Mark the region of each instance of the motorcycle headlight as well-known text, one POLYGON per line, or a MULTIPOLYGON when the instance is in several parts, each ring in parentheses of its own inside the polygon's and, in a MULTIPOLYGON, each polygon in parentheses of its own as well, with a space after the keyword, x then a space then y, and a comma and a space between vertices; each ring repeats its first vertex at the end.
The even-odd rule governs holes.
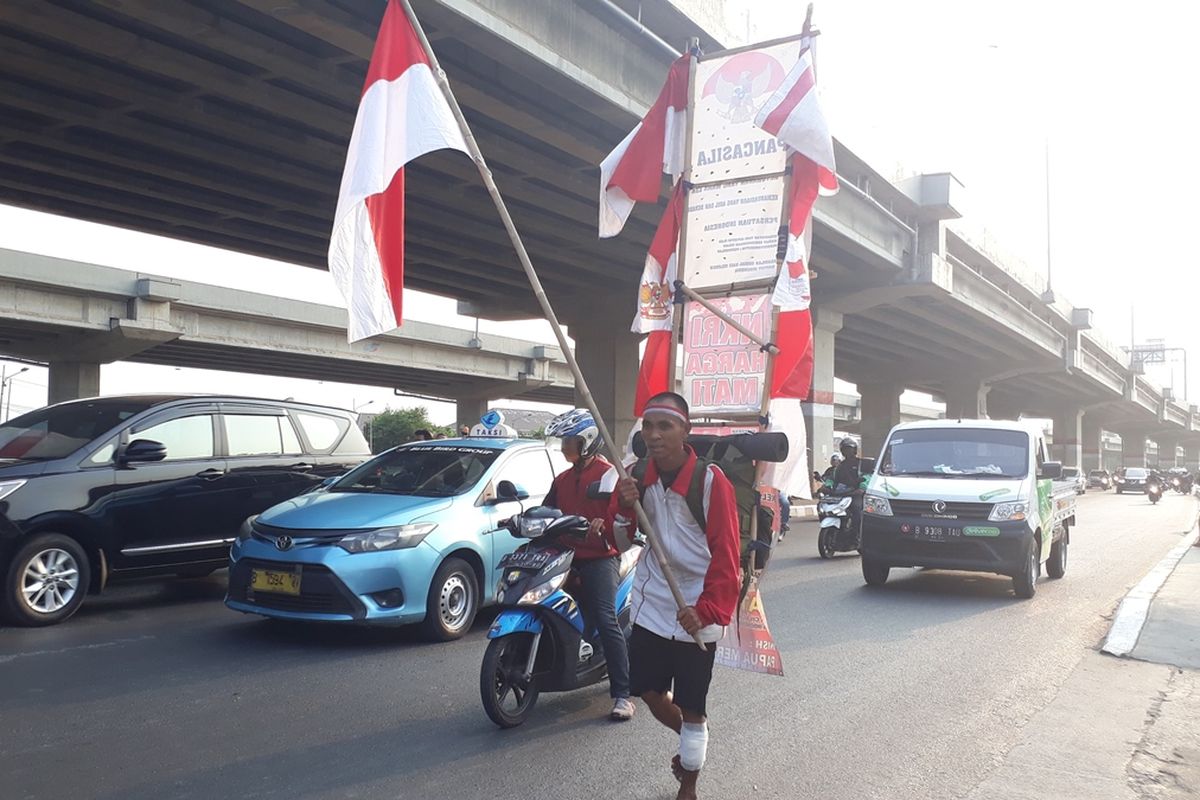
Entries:
POLYGON ((535 587, 524 594, 517 603, 521 604, 537 604, 560 588, 566 580, 567 573, 563 572, 555 576, 549 580, 535 587))
POLYGON ((377 552, 412 548, 419 544, 437 527, 435 523, 416 523, 354 533, 346 536, 338 542, 338 546, 350 553, 377 552))
POLYGON ((878 516, 894 516, 888 499, 879 496, 867 495, 864 499, 863 509, 865 513, 878 516))
POLYGON ((253 524, 258 515, 253 515, 245 520, 239 530, 236 538, 239 543, 243 543, 247 541, 252 537, 253 529, 253 524))
POLYGON ((1024 502, 1007 502, 995 504, 989 516, 989 521, 1025 521, 1028 510, 1028 505, 1024 502))

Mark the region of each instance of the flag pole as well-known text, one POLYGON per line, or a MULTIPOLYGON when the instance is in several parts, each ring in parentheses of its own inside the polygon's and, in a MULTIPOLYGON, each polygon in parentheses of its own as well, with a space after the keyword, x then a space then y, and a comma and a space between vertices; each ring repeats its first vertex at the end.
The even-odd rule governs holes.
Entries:
MULTIPOLYGON (((461 131, 468 150, 494 203, 546 319, 550 324, 585 404, 593 416, 615 468, 622 479, 629 478, 618 449, 592 395, 564 332, 550 303, 491 172, 424 31, 411 5, 410 0, 400 0, 409 21, 415 31, 432 68, 439 87, 446 99, 461 131)), ((635 510, 639 526, 649 542, 678 607, 682 611, 687 605, 671 567, 640 501, 635 501, 635 510)), ((692 637, 700 648, 707 649, 698 632, 692 637)))

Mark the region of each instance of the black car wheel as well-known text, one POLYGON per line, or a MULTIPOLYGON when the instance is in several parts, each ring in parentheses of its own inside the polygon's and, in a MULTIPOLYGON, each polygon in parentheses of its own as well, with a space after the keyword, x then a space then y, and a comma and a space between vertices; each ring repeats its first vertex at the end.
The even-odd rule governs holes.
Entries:
POLYGON ((64 535, 47 533, 38 535, 17 551, 10 564, 4 586, 4 607, 8 618, 16 624, 24 626, 45 626, 59 623, 73 615, 82 603, 90 584, 90 568, 87 556, 82 547, 73 539, 64 535))
POLYGON ((447 641, 459 638, 470 629, 479 607, 479 593, 478 584, 474 570, 467 562, 457 558, 449 558, 441 565, 433 578, 427 599, 426 614, 422 627, 427 637, 436 641, 447 641))
POLYGON ((861 560, 861 567, 865 583, 869 586, 881 586, 886 583, 890 572, 890 567, 865 556, 861 560))
POLYGON ((1022 571, 1012 577, 1015 596, 1025 600, 1031 598, 1036 594, 1036 585, 1040 570, 1039 550, 1036 539, 1031 538, 1028 543, 1024 566, 1022 571))
POLYGON ((502 728, 511 728, 522 724, 531 712, 539 697, 539 689, 536 677, 524 678, 524 671, 528 663, 529 649, 535 638, 530 634, 510 634, 490 641, 484 655, 480 673, 480 693, 485 712, 494 723, 502 728))
POLYGON ((1049 578, 1054 579, 1061 579, 1065 574, 1067 565, 1068 553, 1068 544, 1067 535, 1064 533, 1063 537, 1053 544, 1051 550, 1049 558, 1046 564, 1046 571, 1049 578))

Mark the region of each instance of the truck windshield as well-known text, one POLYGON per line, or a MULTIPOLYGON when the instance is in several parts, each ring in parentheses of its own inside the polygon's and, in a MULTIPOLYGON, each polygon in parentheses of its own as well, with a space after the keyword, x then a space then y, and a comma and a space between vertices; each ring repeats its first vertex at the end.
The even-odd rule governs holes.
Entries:
POLYGON ((329 487, 329 492, 358 492, 430 497, 452 496, 462 494, 475 486, 500 453, 499 449, 430 444, 401 447, 383 454, 348 473, 329 487))
POLYGON ((39 461, 66 457, 151 406, 149 402, 118 399, 97 399, 42 408, 13 419, 0 426, 0 459, 39 461))
POLYGON ((895 476, 997 478, 1022 478, 1028 473, 1029 435, 1022 431, 958 428, 903 429, 890 439, 880 462, 879 474, 895 476))

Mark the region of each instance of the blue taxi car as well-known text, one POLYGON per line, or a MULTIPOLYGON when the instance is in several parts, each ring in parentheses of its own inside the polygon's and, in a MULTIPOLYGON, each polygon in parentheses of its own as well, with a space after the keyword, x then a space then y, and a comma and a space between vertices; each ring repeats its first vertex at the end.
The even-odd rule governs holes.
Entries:
POLYGON ((554 474, 568 467, 557 450, 540 441, 483 437, 415 442, 391 449, 314 491, 279 504, 246 522, 232 547, 227 606, 238 611, 294 620, 404 624, 420 623, 428 637, 437 640, 455 639, 468 631, 480 607, 494 600, 492 589, 500 578, 497 563, 521 543, 500 526, 501 521, 540 501, 549 490, 554 474))

